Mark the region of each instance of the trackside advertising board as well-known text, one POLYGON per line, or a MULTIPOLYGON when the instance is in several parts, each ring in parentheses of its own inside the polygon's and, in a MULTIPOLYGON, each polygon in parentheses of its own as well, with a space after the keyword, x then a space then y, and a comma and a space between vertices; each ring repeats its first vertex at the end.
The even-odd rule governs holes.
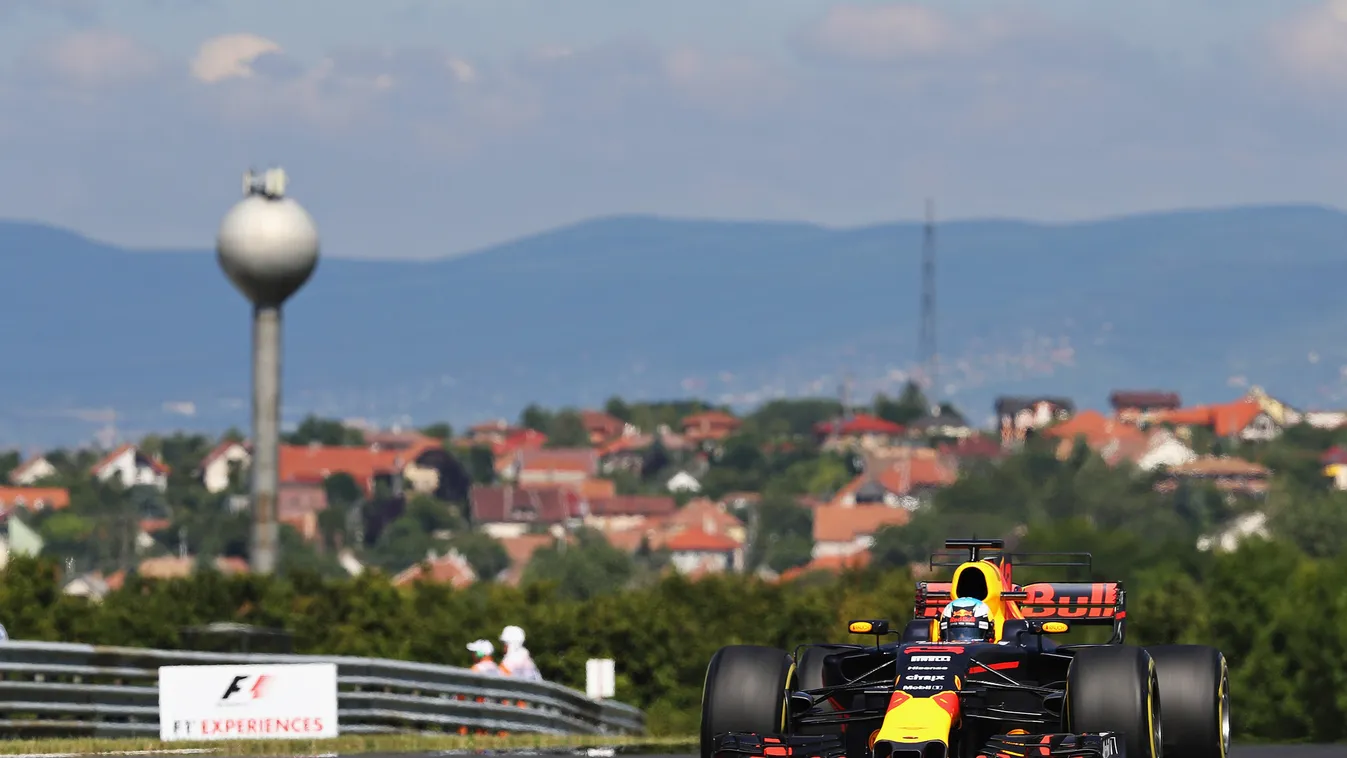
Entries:
POLYGON ((337 736, 337 666, 330 663, 311 664, 166 666, 159 668, 159 706, 161 737, 163 741, 266 739, 311 739, 337 736))

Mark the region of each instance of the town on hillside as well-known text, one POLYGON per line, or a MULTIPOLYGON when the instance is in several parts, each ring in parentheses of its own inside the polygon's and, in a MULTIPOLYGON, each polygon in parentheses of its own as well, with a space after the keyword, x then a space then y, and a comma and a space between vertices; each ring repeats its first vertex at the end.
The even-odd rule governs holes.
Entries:
MULTIPOLYGON (((1082 454, 1144 479, 1155 497, 1179 497, 1197 487, 1249 504, 1206 540, 1221 547, 1267 528, 1260 506, 1275 470, 1259 451, 1294 429, 1324 432, 1301 455, 1327 488, 1347 489, 1347 450, 1326 443, 1347 424, 1347 412, 1302 412, 1257 389, 1223 404, 1185 405, 1175 392, 1114 391, 1109 412, 1077 411, 1070 398, 1008 396, 995 400, 996 429, 975 429, 950 405, 932 407, 913 383, 901 395, 854 409, 826 399, 775 400, 742 417, 697 401, 636 404, 613 398, 602 411, 526 409, 517 422, 493 419, 456 434, 445 423, 414 430, 382 430, 311 417, 287 434, 280 449, 278 515, 282 525, 282 570, 307 569, 334 576, 382 570, 398 585, 424 580, 462 587, 478 582, 626 582, 676 572, 692 578, 722 572, 753 572, 776 582, 818 571, 834 572, 880 560, 916 562, 914 554, 884 547, 939 496, 964 478, 1032 448, 1063 461, 1082 454)), ((109 450, 58 450, 0 457, 1 562, 13 553, 56 556, 66 570, 66 592, 97 599, 134 575, 166 579, 204 570, 247 572, 250 443, 233 431, 218 440, 184 434, 150 437, 109 450)))

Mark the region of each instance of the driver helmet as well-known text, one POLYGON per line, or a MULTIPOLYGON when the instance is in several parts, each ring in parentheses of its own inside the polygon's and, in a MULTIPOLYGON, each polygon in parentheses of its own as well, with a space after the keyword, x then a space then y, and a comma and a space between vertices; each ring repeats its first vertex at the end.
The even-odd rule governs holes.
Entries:
POLYGON ((981 601, 974 598, 958 598, 951 602, 943 609, 939 621, 939 639, 944 642, 956 642, 993 641, 994 629, 989 607, 981 601))

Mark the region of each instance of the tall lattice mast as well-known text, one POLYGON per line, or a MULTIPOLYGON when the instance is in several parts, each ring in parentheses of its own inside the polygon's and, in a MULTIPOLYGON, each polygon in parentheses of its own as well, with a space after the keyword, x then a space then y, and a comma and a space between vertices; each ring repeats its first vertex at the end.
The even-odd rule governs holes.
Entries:
POLYGON ((919 353, 918 359, 922 371, 928 379, 930 397, 934 401, 939 393, 938 371, 936 291, 935 271, 936 255, 934 217, 934 202, 929 198, 926 202, 926 218, 923 244, 921 305, 918 349, 919 353))

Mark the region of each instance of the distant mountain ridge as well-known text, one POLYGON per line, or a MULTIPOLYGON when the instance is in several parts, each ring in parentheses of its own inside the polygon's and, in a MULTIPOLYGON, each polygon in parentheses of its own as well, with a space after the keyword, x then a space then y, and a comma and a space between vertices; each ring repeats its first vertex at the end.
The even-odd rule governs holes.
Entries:
MULTIPOLYGON (((594 405, 615 394, 639 399, 697 395, 734 403, 753 403, 775 395, 836 394, 846 375, 853 377, 853 398, 898 385, 915 358, 922 226, 912 222, 837 229, 800 223, 732 222, 622 216, 588 221, 435 262, 326 260, 286 310, 284 403, 290 420, 308 412, 402 423, 512 417, 527 403, 594 405)), ((1339 403, 1347 352, 1341 281, 1347 281, 1347 213, 1317 206, 1261 206, 1145 214, 1067 225, 998 220, 948 222, 938 227, 938 309, 944 395, 981 422, 997 394, 1068 394, 1082 407, 1101 407, 1113 388, 1173 389, 1192 401, 1229 399, 1251 381, 1294 404, 1321 408, 1339 403)), ((227 283, 209 251, 129 251, 36 223, 0 222, 0 269, 5 365, 0 366, 0 444, 42 445, 83 441, 116 410, 116 428, 125 435, 170 428, 217 430, 247 424, 249 365, 248 305, 227 283)))

